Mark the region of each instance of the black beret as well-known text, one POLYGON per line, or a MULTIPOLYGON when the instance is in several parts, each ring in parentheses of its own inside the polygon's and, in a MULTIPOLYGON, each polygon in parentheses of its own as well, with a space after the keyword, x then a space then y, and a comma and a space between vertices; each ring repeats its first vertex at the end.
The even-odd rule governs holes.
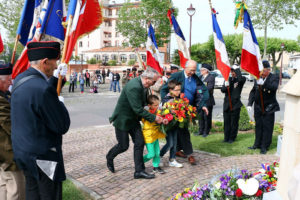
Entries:
POLYGON ((137 68, 133 67, 132 70, 133 71, 137 71, 137 68))
POLYGON ((127 68, 127 71, 131 71, 131 69, 129 68, 127 68))
POLYGON ((266 68, 270 68, 270 65, 268 61, 266 60, 265 60, 261 63, 263 63, 263 67, 266 68))
POLYGON ((123 72, 126 72, 126 70, 123 70, 123 72))
POLYGON ((45 58, 52 59, 59 59, 60 57, 60 43, 52 41, 45 41, 41 42, 31 42, 27 45, 28 51, 28 57, 29 61, 31 61, 40 60, 45 58))
POLYGON ((1 64, 0 67, 0 75, 8 75, 12 74, 12 64, 1 64))
POLYGON ((211 65, 204 63, 203 63, 201 67, 202 68, 204 68, 208 70, 209 71, 213 70, 212 69, 211 65))
POLYGON ((177 69, 178 71, 179 68, 177 66, 173 65, 171 65, 170 69, 172 70, 176 70, 177 69))

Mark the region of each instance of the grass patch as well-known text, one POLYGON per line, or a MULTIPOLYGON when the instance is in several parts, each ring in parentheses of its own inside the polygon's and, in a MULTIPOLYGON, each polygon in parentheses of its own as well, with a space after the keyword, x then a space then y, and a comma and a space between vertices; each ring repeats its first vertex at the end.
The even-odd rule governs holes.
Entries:
POLYGON ((91 198, 86 194, 78 189, 70 180, 67 180, 63 182, 63 200, 91 200, 91 198))
MULTIPOLYGON (((193 148, 199 150, 218 154, 222 156, 229 156, 242 155, 257 154, 261 153, 259 149, 255 150, 250 150, 246 147, 252 146, 254 142, 255 136, 255 134, 253 133, 238 134, 238 135, 235 142, 231 144, 222 142, 224 139, 224 134, 220 133, 215 133, 217 134, 210 134, 208 137, 204 138, 200 136, 195 136, 191 133, 191 139, 193 146, 193 148)), ((277 145, 277 141, 278 133, 274 132, 276 133, 273 133, 272 143, 269 149, 268 154, 274 154, 276 151, 277 145)))

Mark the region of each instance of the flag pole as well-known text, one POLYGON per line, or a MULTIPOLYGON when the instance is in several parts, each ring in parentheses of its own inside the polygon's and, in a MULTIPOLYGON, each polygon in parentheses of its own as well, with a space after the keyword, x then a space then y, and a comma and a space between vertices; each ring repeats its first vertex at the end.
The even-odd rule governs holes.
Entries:
POLYGON ((11 64, 13 65, 14 63, 16 52, 18 41, 20 38, 20 34, 17 34, 15 40, 13 52, 11 60, 11 64))
MULTIPOLYGON (((65 61, 66 54, 67 50, 68 40, 68 36, 70 32, 71 26, 73 21, 73 17, 74 16, 70 15, 68 23, 67 30, 65 35, 65 39, 64 43, 63 52, 62 56, 61 63, 64 63, 65 61)), ((59 74, 58 82, 57 87, 57 92, 58 96, 60 96, 62 83, 62 76, 59 74)))
MULTIPOLYGON (((228 97, 230 109, 231 112, 233 108, 232 109, 232 104, 230 90, 230 88, 231 87, 227 86, 228 97)), ((213 15, 214 14, 213 11, 212 3, 211 0, 207 0, 209 1, 210 8, 213 15)))

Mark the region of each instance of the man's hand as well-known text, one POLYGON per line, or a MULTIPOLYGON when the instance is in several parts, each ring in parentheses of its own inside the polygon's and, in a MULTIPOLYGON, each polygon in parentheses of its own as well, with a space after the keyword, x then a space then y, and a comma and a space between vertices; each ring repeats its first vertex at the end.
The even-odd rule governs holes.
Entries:
POLYGON ((261 78, 257 80, 257 84, 259 85, 263 85, 264 83, 264 82, 262 78, 261 78))
POLYGON ((161 124, 163 122, 163 118, 159 116, 156 116, 155 121, 156 123, 161 124))
POLYGON ((64 97, 60 96, 58 96, 59 101, 62 101, 60 102, 64 103, 64 97))
POLYGON ((205 113, 207 116, 209 113, 209 112, 207 108, 208 107, 202 107, 202 109, 205 113))
POLYGON ((250 112, 251 112, 252 108, 251 106, 247 106, 247 111, 250 112))
POLYGON ((229 81, 225 81, 225 87, 228 87, 229 85, 229 81))
POLYGON ((66 63, 62 63, 58 65, 60 66, 57 67, 58 73, 60 73, 61 76, 66 76, 68 68, 68 65, 66 63))
POLYGON ((233 65, 232 68, 234 70, 239 69, 239 66, 237 65, 233 65))

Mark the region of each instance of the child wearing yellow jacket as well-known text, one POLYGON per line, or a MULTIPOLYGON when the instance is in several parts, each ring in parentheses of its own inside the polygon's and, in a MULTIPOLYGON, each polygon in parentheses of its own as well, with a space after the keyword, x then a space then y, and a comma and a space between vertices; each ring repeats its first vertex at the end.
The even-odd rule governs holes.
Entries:
MULTIPOLYGON (((160 153, 159 140, 157 139, 164 138, 165 138, 165 136, 159 129, 159 125, 155 122, 150 122, 144 119, 142 119, 143 125, 144 123, 143 129, 143 133, 144 139, 148 153, 148 154, 144 155, 143 159, 145 164, 149 160, 153 159, 152 164, 153 162, 153 172, 157 172, 162 174, 165 173, 164 170, 159 167, 160 159, 160 153)), ((155 114, 158 108, 160 102, 158 97, 154 95, 150 95, 147 100, 148 102, 149 112, 153 114, 155 114)))

